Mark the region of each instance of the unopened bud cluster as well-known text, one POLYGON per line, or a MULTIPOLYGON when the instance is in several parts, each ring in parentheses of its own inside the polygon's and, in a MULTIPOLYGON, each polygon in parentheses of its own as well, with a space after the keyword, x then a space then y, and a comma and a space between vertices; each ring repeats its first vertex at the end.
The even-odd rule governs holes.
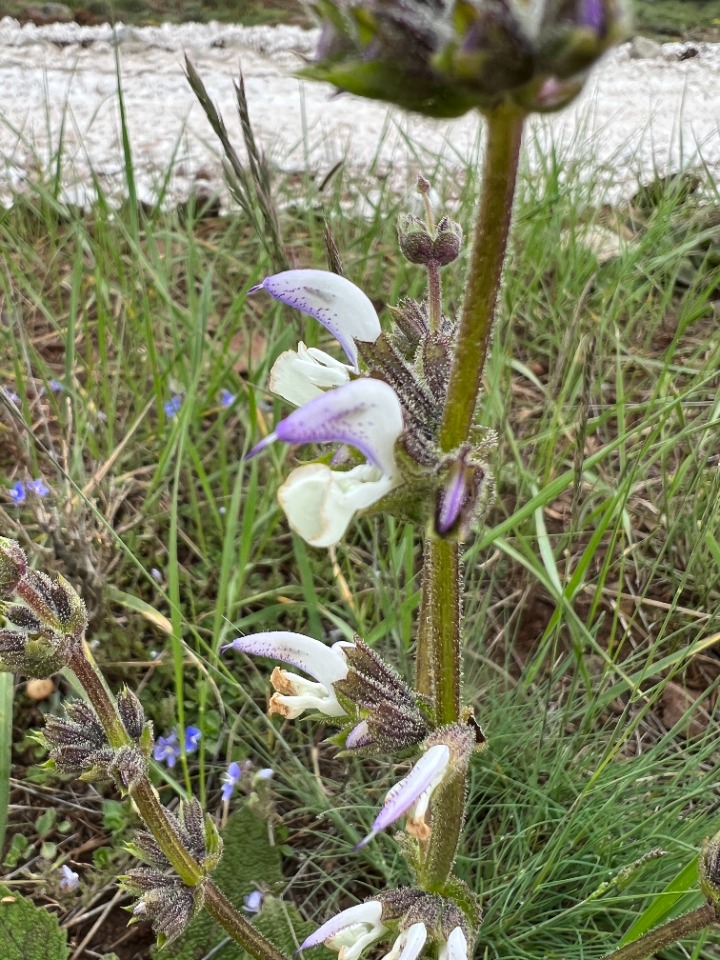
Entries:
POLYGON ((41 679, 49 676, 68 665, 73 654, 80 648, 87 624, 86 605, 69 583, 61 575, 53 579, 44 574, 30 569, 23 552, 15 541, 0 537, 0 611, 6 621, 0 631, 0 668, 41 679))
POLYGON ((118 747, 111 746, 106 731, 92 708, 85 701, 74 700, 65 705, 66 719, 51 716, 47 718, 43 736, 50 750, 51 761, 57 770, 86 781, 99 781, 113 779, 121 793, 131 792, 134 785, 146 774, 153 743, 151 722, 145 720, 143 708, 134 693, 125 687, 117 697, 117 709, 130 742, 118 747))
MULTIPOLYGON (((150 833, 139 832, 131 846, 131 852, 149 865, 129 871, 122 879, 125 889, 140 898, 133 909, 133 921, 151 920, 160 946, 171 942, 183 933, 204 902, 204 879, 193 886, 188 886, 177 875, 159 845, 150 833)), ((185 848, 200 866, 204 878, 212 871, 219 861, 222 853, 222 841, 211 819, 205 816, 198 801, 194 799, 180 804, 177 815, 166 808, 165 815, 185 848)))
POLYGON ((410 110, 436 117, 456 117, 474 108, 489 111, 509 102, 528 110, 558 109, 579 92, 590 67, 627 30, 627 16, 623 0, 411 0, 312 0, 322 26, 316 64, 304 71, 305 75, 332 83, 337 87, 362 96, 392 102, 410 110))

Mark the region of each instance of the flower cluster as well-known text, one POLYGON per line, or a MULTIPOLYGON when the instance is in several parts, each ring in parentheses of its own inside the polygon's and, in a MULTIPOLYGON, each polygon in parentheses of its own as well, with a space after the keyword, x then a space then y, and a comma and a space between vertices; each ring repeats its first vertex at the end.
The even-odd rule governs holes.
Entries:
MULTIPOLYGON (((171 942, 183 932, 204 902, 204 881, 189 887, 177 875, 157 842, 150 833, 140 832, 135 837, 130 850, 149 865, 132 870, 122 878, 125 889, 140 897, 133 910, 134 920, 151 919, 160 946, 171 942)), ((200 866, 206 877, 219 862, 222 852, 222 841, 210 819, 205 817, 197 800, 180 803, 177 815, 168 809, 164 811, 171 826, 185 848, 200 866)))
POLYGON ((71 656, 80 648, 87 624, 86 608, 78 594, 61 575, 54 580, 44 574, 29 569, 25 556, 16 542, 0 537, 0 600, 6 600, 1 609, 5 619, 5 627, 0 629, 0 663, 7 669, 40 679, 49 676, 68 664, 71 656))
MULTIPOLYGON (((291 270, 268 278, 254 290, 263 289, 277 299, 313 316, 335 336, 345 353, 347 364, 300 342, 296 351, 283 352, 274 365, 269 378, 270 390, 299 407, 249 452, 251 458, 276 441, 294 444, 341 444, 330 465, 322 458, 294 469, 279 489, 277 497, 293 529, 314 547, 328 547, 340 542, 356 512, 392 506, 394 512, 424 524, 430 522, 441 536, 463 536, 470 525, 481 515, 493 487, 487 458, 495 443, 494 433, 477 429, 473 442, 447 454, 440 451, 438 439, 454 341, 456 321, 441 316, 438 330, 431 330, 426 305, 406 299, 393 312, 396 327, 388 334, 382 334, 377 314, 369 298, 348 280, 333 273, 315 270, 291 270), (368 370, 360 371, 361 358, 368 370)), ((439 267, 449 264, 459 253, 462 231, 445 217, 431 234, 405 222, 402 228, 409 254, 439 267)))
POLYGON ((276 667, 270 679, 275 691, 270 701, 269 710, 291 720, 308 711, 321 715, 341 727, 341 732, 334 740, 347 751, 386 756, 392 752, 403 755, 409 751, 420 752, 420 757, 409 773, 389 791, 369 834, 357 846, 361 847, 402 817, 406 816, 406 830, 420 841, 428 841, 432 828, 428 820, 430 802, 436 792, 455 776, 463 774, 474 750, 484 747, 484 741, 470 725, 462 724, 432 730, 432 720, 425 706, 392 668, 359 638, 353 642, 341 641, 329 647, 313 638, 290 632, 266 632, 238 638, 223 649, 272 658, 292 665, 313 679, 276 667))
POLYGON ((623 0, 368 0, 312 0, 322 24, 317 63, 303 71, 303 75, 326 81, 354 94, 395 103, 404 108, 434 117, 455 117, 475 108, 489 111, 509 102, 525 110, 559 109, 581 90, 589 68, 627 29, 627 17, 623 0))
MULTIPOLYGON (((465 914, 451 901, 414 889, 401 889, 384 894, 340 912, 320 927, 303 942, 300 949, 304 950, 322 944, 339 953, 339 960, 357 960, 369 946, 390 936, 394 937, 393 945, 382 960, 417 960, 429 939, 439 945, 438 960, 467 960, 471 955, 469 948, 472 926, 465 914)), ((480 918, 478 913, 473 919, 477 922, 480 918)))
POLYGON ((10 487, 10 497, 13 503, 18 505, 26 501, 28 492, 32 493, 41 498, 45 497, 50 491, 50 489, 41 477, 33 479, 28 479, 24 481, 17 481, 10 487))

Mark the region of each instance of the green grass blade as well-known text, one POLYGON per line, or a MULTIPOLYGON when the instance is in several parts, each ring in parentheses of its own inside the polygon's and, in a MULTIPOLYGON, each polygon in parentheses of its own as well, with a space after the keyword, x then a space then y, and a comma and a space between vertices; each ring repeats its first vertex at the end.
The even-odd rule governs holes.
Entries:
POLYGON ((701 903, 703 897, 697 886, 698 860, 697 855, 672 879, 663 892, 657 895, 631 926, 620 942, 620 946, 632 942, 673 915, 690 910, 701 903))

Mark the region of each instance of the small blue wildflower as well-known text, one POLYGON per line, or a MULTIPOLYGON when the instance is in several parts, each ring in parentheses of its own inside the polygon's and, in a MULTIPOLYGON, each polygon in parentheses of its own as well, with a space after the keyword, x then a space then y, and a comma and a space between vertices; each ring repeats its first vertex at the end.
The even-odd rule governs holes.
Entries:
POLYGON ((0 389, 0 393, 10 402, 15 405, 20 405, 20 397, 13 391, 7 388, 3 387, 0 389))
POLYGON ((22 481, 18 481, 10 488, 10 496, 13 502, 18 505, 24 502, 26 498, 26 491, 25 486, 22 481))
POLYGON ((153 752, 154 759, 158 762, 165 762, 171 770, 174 766, 181 753, 180 745, 178 741, 178 736, 176 731, 173 729, 167 737, 159 737, 156 742, 153 752))
POLYGON ((52 392, 57 393, 64 392, 65 388, 64 384, 54 378, 49 381, 49 387, 52 392))
POLYGON ((45 497, 50 491, 49 489, 45 484, 41 477, 33 480, 27 480, 26 485, 27 489, 40 497, 45 497))
POLYGON ((271 779, 274 775, 274 770, 271 768, 261 768, 255 775, 255 779, 262 780, 267 780, 271 779))
POLYGON ((158 583, 162 583, 163 577, 161 572, 158 568, 154 567, 150 571, 152 578, 158 583))
POLYGON ((186 753, 193 753, 198 749, 198 745, 202 735, 200 730, 196 727, 190 726, 185 729, 185 749, 186 753))
POLYGON ((255 890, 244 897, 244 909, 246 912, 255 914, 259 912, 262 906, 263 899, 263 895, 260 890, 255 890))
POLYGON ((237 394, 235 394, 225 388, 220 391, 220 395, 219 397, 221 406, 224 408, 228 408, 233 405, 237 397, 237 394))
POLYGON ((183 399, 182 395, 176 394, 169 400, 164 403, 164 410, 167 417, 172 418, 178 413, 182 405, 183 399))
POLYGON ((252 763, 249 760, 242 763, 235 761, 230 764, 226 772, 221 778, 222 788, 222 801, 227 803, 232 796, 235 788, 252 763))
POLYGON ((60 888, 69 892, 76 890, 79 885, 79 875, 66 864, 61 867, 62 877, 60 881, 60 888))

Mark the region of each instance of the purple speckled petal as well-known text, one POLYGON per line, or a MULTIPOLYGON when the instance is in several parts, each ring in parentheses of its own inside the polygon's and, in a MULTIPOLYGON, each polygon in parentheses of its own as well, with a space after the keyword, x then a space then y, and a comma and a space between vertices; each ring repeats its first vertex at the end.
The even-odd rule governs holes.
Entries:
POLYGON ((370 300, 365 293, 345 278, 328 271, 307 269, 286 271, 269 277, 248 292, 252 293, 262 288, 276 299, 314 317, 337 339, 353 367, 357 369, 357 351, 354 341, 375 342, 381 331, 378 316, 370 300))
POLYGON ((318 443, 327 442, 346 443, 363 453, 369 462, 387 476, 395 474, 394 446, 403 429, 402 409, 394 390, 382 381, 371 378, 360 378, 317 397, 277 424, 275 432, 276 438, 289 443, 318 443))
POLYGON ((223 652, 230 649, 247 654, 269 657, 291 665, 303 671, 328 688, 335 682, 347 677, 348 667, 345 658, 337 644, 330 647, 313 638, 296 633, 283 631, 270 631, 240 637, 223 647, 223 652))
POLYGON ((430 748, 416 763, 408 775, 390 789, 386 797, 383 806, 374 823, 371 832, 357 845, 356 849, 362 848, 380 832, 388 827, 407 812, 431 786, 438 776, 442 776, 450 761, 450 748, 444 744, 439 744, 430 748))

